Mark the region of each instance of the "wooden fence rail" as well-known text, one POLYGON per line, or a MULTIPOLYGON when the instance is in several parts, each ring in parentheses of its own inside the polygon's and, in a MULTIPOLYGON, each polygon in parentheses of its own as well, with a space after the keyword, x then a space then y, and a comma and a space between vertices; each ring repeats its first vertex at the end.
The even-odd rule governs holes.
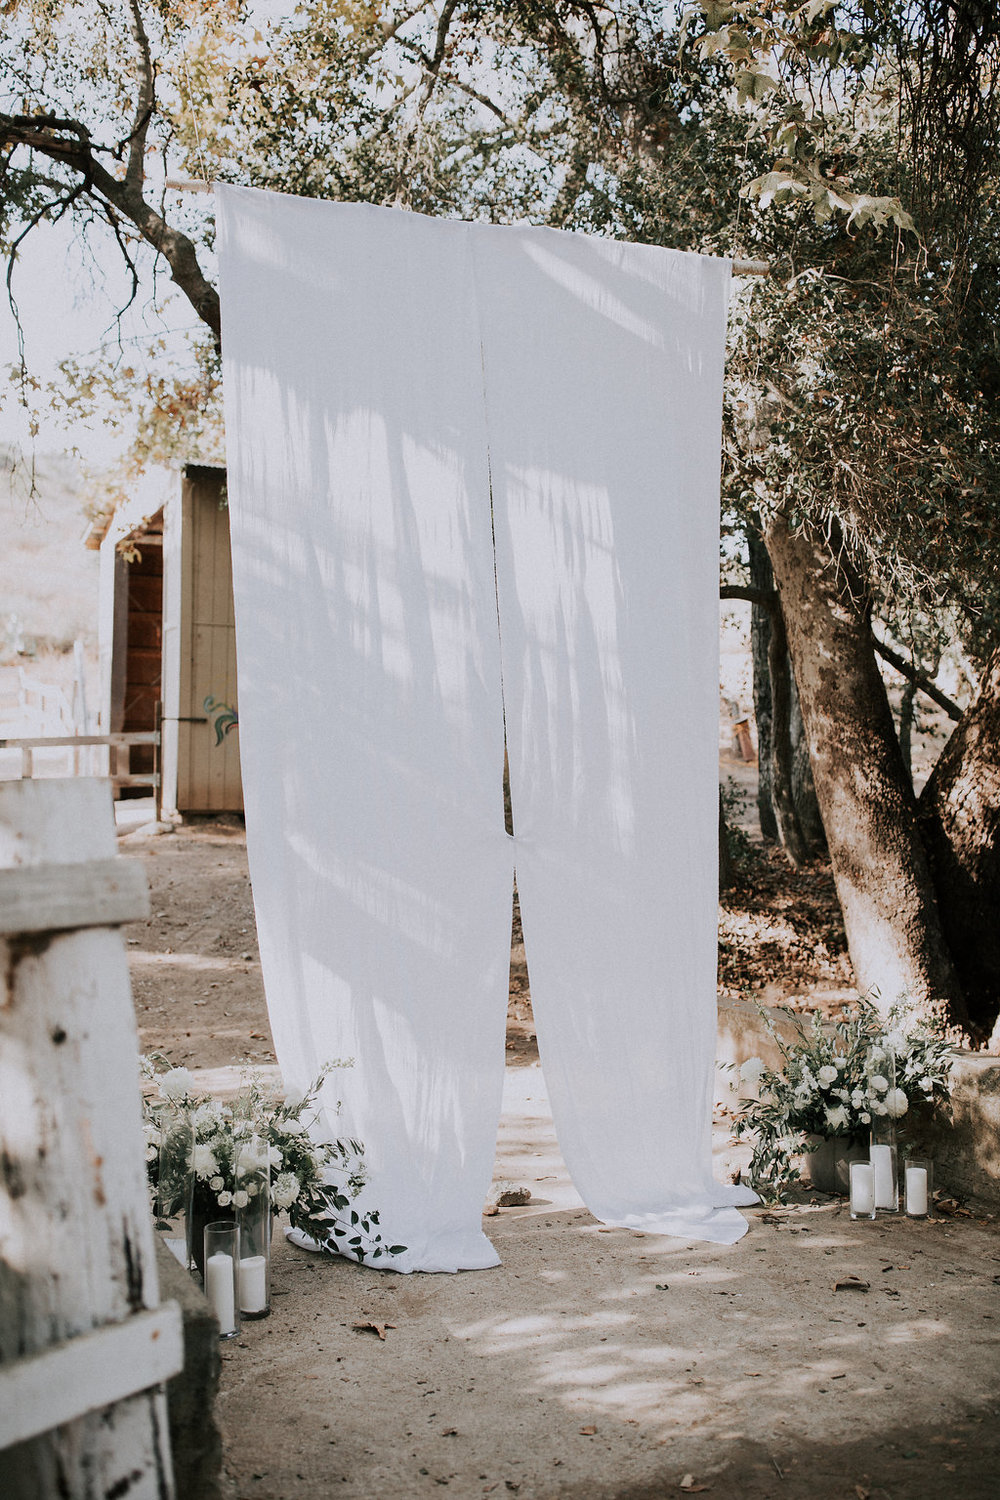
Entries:
POLYGON ((115 756, 116 767, 110 778, 112 784, 117 787, 147 786, 152 789, 156 800, 156 818, 159 819, 161 802, 161 778, 159 766, 161 735, 159 730, 147 731, 119 732, 100 735, 31 736, 0 738, 0 750, 21 750, 21 779, 31 779, 34 771, 33 756, 35 750, 57 748, 74 749, 103 746, 120 753, 124 751, 124 764, 128 765, 128 754, 132 746, 154 746, 154 771, 147 773, 134 773, 120 770, 119 757, 115 756))
POLYGON ((7 1500, 76 1500, 118 1495, 134 1500, 174 1500, 164 1382, 179 1370, 183 1361, 181 1319, 176 1303, 161 1306, 146 1185, 135 1022, 120 923, 149 914, 148 889, 137 865, 118 857, 108 781, 74 778, 0 781, 0 1247, 0 1494, 7 1500))

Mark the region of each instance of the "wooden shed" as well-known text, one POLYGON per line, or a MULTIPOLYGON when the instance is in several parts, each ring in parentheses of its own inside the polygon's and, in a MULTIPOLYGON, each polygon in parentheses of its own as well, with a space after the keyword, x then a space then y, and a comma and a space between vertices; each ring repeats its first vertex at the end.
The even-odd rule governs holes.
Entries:
MULTIPOLYGON (((188 813, 240 812, 243 806, 239 758, 235 626, 225 469, 216 466, 188 465, 180 473, 159 471, 144 478, 133 497, 90 533, 87 544, 101 549, 100 596, 101 724, 108 731, 161 728, 160 760, 162 811, 188 813)), ((146 769, 137 762, 143 747, 133 747, 131 771, 146 769)))

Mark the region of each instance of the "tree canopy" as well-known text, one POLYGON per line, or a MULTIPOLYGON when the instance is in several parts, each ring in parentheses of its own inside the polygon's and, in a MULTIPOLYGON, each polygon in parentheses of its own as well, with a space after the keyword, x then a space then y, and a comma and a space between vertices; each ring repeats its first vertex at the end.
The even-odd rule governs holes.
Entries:
MULTIPOLYGON (((287 15, 261 20, 241 1, 17 0, 0 46, 0 238, 13 266, 40 220, 70 217, 85 231, 104 229, 132 269, 136 296, 150 276, 142 246, 167 267, 206 331, 191 369, 67 368, 61 398, 83 407, 119 393, 142 411, 141 449, 156 453, 184 419, 211 426, 219 328, 208 203, 170 188, 174 178, 241 182, 306 195, 369 201, 429 213, 502 221, 517 218, 707 253, 766 258, 772 276, 736 288, 732 308, 722 477, 727 523, 737 537, 764 536, 774 564, 825 822, 857 820, 866 777, 897 809, 899 882, 924 887, 912 922, 929 932, 938 921, 922 847, 934 837, 918 833, 904 766, 891 761, 888 708, 872 662, 877 629, 914 673, 933 665, 946 639, 960 643, 971 679, 988 689, 1000 633, 998 194, 1000 187, 1000 14, 987 0, 709 0, 682 6, 658 0, 387 0, 311 0, 287 15), (836 648, 855 656, 837 700, 808 692, 811 658, 832 647, 796 629, 802 610, 855 622, 836 648), (820 751, 835 743, 855 760, 854 805, 820 751), (858 745, 871 729, 869 752, 838 741, 829 724, 849 725, 858 745), (809 578, 826 591, 806 602, 809 578)), ((960 1016, 965 1005, 951 967, 912 953, 899 970, 917 992, 944 995, 960 1016)), ((852 848, 830 843, 850 933, 852 848)), ((1000 961, 979 1000, 979 1026, 1000 1003, 1000 961)), ((984 826, 1000 813, 987 798, 984 826)))

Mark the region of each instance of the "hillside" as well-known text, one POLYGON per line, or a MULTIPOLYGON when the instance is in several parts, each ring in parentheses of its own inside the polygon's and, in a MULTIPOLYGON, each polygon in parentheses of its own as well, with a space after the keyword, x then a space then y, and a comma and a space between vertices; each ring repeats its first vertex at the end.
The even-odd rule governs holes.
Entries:
POLYGON ((9 449, 0 449, 0 529, 4 543, 0 556, 0 644, 3 664, 11 664, 20 643, 22 657, 70 652, 75 639, 82 638, 89 655, 96 652, 98 584, 98 557, 84 547, 83 487, 78 470, 68 455, 46 454, 36 458, 32 475, 30 460, 21 459, 9 449))

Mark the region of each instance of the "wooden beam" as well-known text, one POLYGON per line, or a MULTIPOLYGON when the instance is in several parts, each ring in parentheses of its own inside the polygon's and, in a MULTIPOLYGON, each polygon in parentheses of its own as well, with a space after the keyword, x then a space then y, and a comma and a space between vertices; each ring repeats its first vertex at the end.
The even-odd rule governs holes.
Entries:
POLYGON ((44 1351, 0 1366, 0 1451, 18 1444, 167 1381, 182 1369, 184 1361, 182 1318, 179 1304, 171 1301, 154 1310, 137 1313, 121 1323, 110 1324, 55 1345, 44 1351))
POLYGON ((769 262, 757 260, 736 259, 732 260, 732 275, 737 276, 767 276, 771 274, 772 267, 769 262))
POLYGON ((143 731, 121 732, 102 735, 49 736, 0 738, 0 749, 25 748, 75 748, 87 746, 112 746, 157 745, 160 739, 159 731, 143 731))
MULTIPOLYGON (((732 274, 738 276, 766 276, 771 274, 771 264, 765 261, 745 259, 733 259, 732 264, 732 274)), ((202 194, 214 192, 214 184, 204 181, 168 178, 164 184, 168 190, 183 193, 195 193, 202 194)))
POLYGON ((143 867, 134 862, 116 857, 64 865, 43 864, 0 869, 0 936, 92 927, 113 926, 150 916, 150 899, 143 867))

